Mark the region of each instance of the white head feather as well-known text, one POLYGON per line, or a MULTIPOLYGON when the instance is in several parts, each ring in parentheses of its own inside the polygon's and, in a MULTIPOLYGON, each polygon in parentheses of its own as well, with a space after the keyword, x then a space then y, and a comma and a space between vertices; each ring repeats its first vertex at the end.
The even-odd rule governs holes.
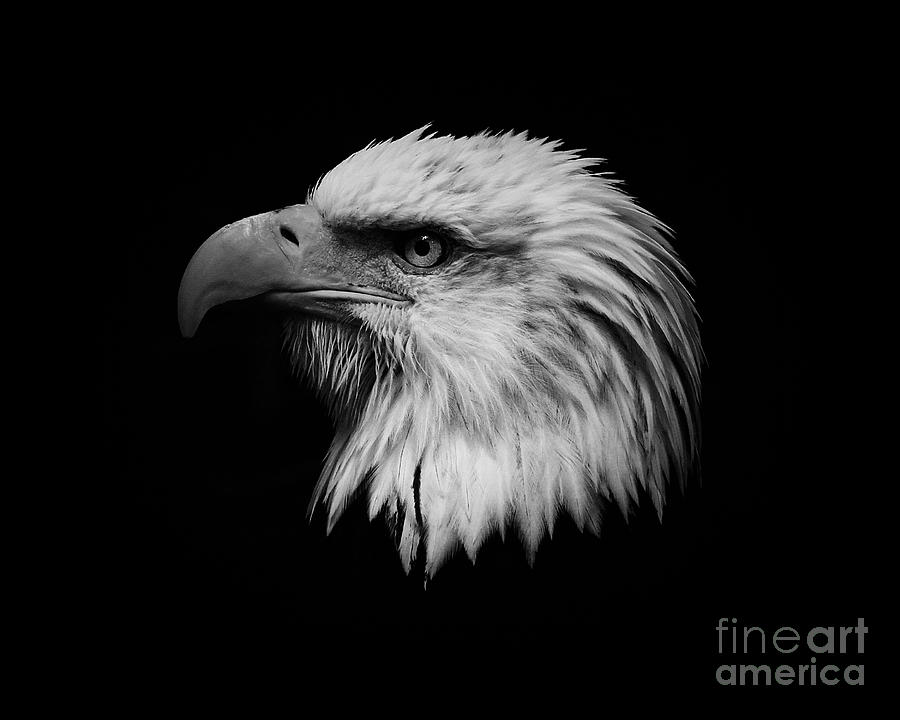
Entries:
POLYGON ((337 431, 313 501, 325 503, 332 526, 356 492, 367 491, 370 518, 383 514, 393 526, 406 571, 418 560, 429 576, 461 545, 472 560, 490 532, 516 526, 530 558, 560 512, 567 511, 581 528, 598 530, 598 500, 613 499, 625 512, 643 487, 661 514, 669 478, 685 479, 697 455, 700 347, 695 311, 682 279, 688 279, 656 220, 616 188, 615 181, 587 169, 595 163, 548 141, 528 139, 525 134, 483 135, 466 138, 423 136, 424 128, 399 139, 368 146, 325 175, 307 199, 331 229, 438 227, 455 239, 462 251, 440 274, 387 273, 385 284, 413 299, 410 307, 363 304, 348 308, 362 324, 355 326, 315 320, 295 321, 289 336, 296 364, 306 372, 331 408, 337 431))

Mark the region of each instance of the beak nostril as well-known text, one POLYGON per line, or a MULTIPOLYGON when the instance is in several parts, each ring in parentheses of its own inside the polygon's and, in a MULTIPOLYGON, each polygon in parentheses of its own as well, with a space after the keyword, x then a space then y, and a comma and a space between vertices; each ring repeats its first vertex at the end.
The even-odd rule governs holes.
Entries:
POLYGON ((281 225, 279 229, 281 236, 293 244, 299 246, 299 241, 294 232, 289 227, 285 225, 281 225))

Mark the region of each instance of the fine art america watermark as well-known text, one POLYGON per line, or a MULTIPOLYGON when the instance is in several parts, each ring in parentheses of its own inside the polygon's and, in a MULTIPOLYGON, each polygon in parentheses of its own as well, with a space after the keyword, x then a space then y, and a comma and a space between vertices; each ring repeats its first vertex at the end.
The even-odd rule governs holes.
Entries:
POLYGON ((803 686, 864 685, 864 667, 862 660, 868 629, 863 618, 858 618, 856 626, 816 626, 802 631, 788 625, 769 632, 760 627, 738 624, 737 618, 720 618, 716 627, 719 654, 723 660, 751 660, 750 656, 757 656, 773 662, 757 662, 753 664, 734 662, 719 665, 716 671, 716 680, 723 685, 799 685, 803 686))

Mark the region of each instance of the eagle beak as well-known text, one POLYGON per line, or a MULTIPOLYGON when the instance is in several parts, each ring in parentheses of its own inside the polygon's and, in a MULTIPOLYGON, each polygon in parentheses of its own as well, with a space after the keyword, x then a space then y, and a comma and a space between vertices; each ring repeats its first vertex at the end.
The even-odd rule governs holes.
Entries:
POLYGON ((253 216, 224 227, 214 234, 195 252, 184 273, 179 290, 178 303, 179 325, 183 336, 192 337, 209 309, 226 302, 265 295, 272 302, 299 312, 334 315, 335 301, 376 302, 395 305, 408 302, 407 298, 378 288, 355 284, 341 268, 340 254, 316 210, 310 206, 296 205, 277 211, 253 216))

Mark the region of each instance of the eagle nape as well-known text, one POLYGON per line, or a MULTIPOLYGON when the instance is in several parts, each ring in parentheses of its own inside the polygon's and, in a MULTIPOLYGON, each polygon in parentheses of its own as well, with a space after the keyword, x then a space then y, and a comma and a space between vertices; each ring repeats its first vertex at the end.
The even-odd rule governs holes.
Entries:
POLYGON ((698 461, 701 348, 696 310, 687 288, 692 281, 672 249, 666 229, 604 174, 590 172, 595 162, 550 142, 511 133, 460 138, 425 135, 424 128, 395 140, 370 145, 346 159, 320 180, 304 203, 248 218, 220 229, 198 249, 185 271, 177 300, 182 334, 192 337, 207 311, 222 303, 256 297, 287 312, 285 329, 290 360, 317 392, 334 420, 335 435, 310 506, 324 505, 331 528, 357 491, 364 491, 369 517, 387 517, 405 571, 419 566, 428 578, 460 547, 473 561, 490 533, 515 529, 530 559, 561 513, 567 513, 581 530, 599 531, 598 498, 628 512, 640 495, 648 495, 661 517, 669 485, 683 486, 698 461))

